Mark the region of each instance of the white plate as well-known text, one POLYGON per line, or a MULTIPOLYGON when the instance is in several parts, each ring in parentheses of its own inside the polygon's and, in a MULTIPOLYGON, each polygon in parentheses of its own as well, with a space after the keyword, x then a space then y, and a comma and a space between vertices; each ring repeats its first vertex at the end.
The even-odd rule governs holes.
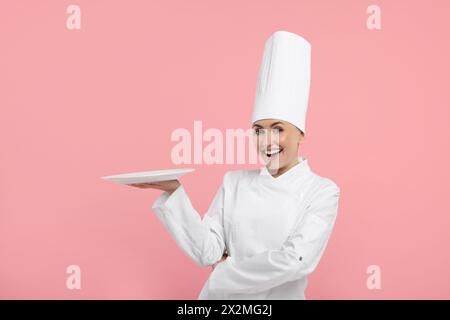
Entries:
POLYGON ((152 171, 137 172, 120 174, 101 177, 104 179, 112 181, 118 183, 123 184, 146 183, 161 181, 172 180, 177 179, 183 175, 192 172, 196 169, 187 168, 189 169, 172 169, 152 171))

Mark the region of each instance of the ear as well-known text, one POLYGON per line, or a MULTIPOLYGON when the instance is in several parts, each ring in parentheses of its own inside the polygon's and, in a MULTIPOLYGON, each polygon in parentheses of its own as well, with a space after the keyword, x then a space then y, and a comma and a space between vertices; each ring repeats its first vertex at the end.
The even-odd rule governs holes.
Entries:
POLYGON ((305 136, 303 132, 301 130, 300 133, 298 143, 299 146, 304 143, 305 136))

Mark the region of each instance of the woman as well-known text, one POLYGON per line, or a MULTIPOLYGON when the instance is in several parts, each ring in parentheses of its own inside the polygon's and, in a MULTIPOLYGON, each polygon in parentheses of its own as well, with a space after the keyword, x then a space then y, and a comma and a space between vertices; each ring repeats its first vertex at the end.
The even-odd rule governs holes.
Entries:
POLYGON ((252 123, 257 142, 257 150, 267 164, 260 169, 228 171, 225 175, 221 186, 203 219, 193 207, 185 190, 178 180, 132 185, 141 188, 153 188, 165 191, 154 201, 153 208, 157 216, 177 243, 179 247, 200 266, 213 266, 213 271, 203 287, 198 299, 305 299, 304 292, 307 285, 307 276, 315 269, 326 246, 336 218, 340 189, 333 181, 315 174, 310 168, 306 159, 298 156, 299 147, 304 141, 306 112, 308 103, 310 76, 310 44, 301 36, 285 31, 276 31, 266 42, 263 58, 259 73, 252 123))

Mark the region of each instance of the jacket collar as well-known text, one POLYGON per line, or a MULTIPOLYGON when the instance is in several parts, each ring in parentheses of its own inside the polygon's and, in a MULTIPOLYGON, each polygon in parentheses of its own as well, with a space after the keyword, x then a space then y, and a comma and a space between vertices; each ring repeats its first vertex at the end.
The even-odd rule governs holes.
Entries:
POLYGON ((262 166, 260 170, 260 177, 264 177, 266 179, 274 181, 279 181, 284 180, 289 177, 300 174, 310 171, 309 164, 308 166, 308 161, 306 158, 299 156, 298 158, 299 162, 287 171, 277 177, 273 177, 270 173, 266 166, 262 166))

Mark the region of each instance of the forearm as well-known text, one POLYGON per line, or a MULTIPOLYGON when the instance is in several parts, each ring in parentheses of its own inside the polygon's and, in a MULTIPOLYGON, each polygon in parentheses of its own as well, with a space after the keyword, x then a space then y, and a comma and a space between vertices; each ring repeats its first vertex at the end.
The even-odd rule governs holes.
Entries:
POLYGON ((171 236, 176 242, 179 247, 200 266, 207 266, 211 265, 221 258, 223 251, 223 240, 218 232, 214 232, 221 226, 215 226, 216 222, 207 215, 202 220, 198 212, 194 209, 190 200, 182 185, 171 193, 165 192, 158 197, 153 206, 154 211, 171 236))

